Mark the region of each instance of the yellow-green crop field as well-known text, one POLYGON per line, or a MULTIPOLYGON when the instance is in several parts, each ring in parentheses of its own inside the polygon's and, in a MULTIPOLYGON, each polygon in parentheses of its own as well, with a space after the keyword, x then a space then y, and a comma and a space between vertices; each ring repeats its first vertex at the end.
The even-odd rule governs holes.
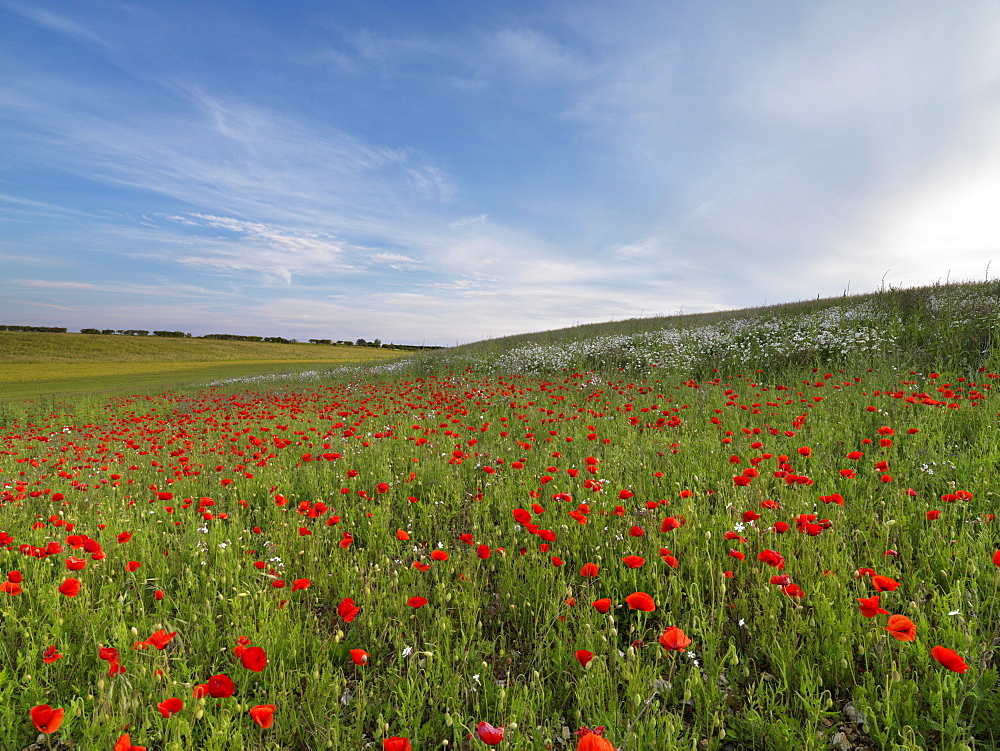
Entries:
POLYGON ((0 401, 30 399, 44 396, 65 397, 167 388, 180 385, 204 384, 212 381, 274 373, 296 374, 356 363, 369 363, 399 358, 403 354, 398 350, 365 347, 271 343, 169 338, 9 332, 0 332, 0 401))

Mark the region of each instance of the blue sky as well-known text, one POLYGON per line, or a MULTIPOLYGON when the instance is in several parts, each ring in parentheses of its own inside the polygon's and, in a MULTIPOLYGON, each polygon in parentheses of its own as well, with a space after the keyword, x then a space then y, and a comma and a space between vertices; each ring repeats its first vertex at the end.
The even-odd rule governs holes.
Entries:
POLYGON ((1000 244, 1000 5, 994 2, 764 2, 379 0, 208 0, 171 2, 0 0, 0 323, 108 328, 132 328, 443 344, 613 319, 726 309, 878 289, 1000 276, 1000 264, 986 271, 1000 244))

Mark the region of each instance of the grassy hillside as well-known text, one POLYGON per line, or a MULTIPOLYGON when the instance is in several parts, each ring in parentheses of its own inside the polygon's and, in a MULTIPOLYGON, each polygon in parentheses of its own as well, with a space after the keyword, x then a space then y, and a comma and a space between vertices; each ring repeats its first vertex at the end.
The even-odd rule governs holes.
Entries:
POLYGON ((102 363, 268 361, 352 361, 392 359, 401 356, 398 350, 363 347, 305 344, 286 344, 186 338, 145 337, 64 333, 0 332, 0 364, 21 363, 102 363))
POLYGON ((540 374, 565 371, 682 371, 699 378, 714 371, 735 372, 763 369, 772 372, 804 367, 868 369, 885 365, 901 368, 931 368, 969 371, 983 367, 998 369, 994 353, 995 330, 1000 316, 1000 281, 886 290, 872 294, 810 300, 761 308, 591 324, 483 341, 410 359, 416 372, 459 371, 473 362, 478 370, 540 374))

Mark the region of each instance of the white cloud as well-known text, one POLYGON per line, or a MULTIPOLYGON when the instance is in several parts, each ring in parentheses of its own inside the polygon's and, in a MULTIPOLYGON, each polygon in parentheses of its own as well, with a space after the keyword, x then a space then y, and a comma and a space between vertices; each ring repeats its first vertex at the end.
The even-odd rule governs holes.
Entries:
POLYGON ((617 259, 621 261, 627 261, 648 258, 658 255, 665 249, 660 239, 655 237, 651 237, 637 243, 623 244, 617 245, 611 248, 611 254, 617 259))
POLYGON ((75 37, 105 47, 109 45, 97 34, 67 16, 54 13, 48 10, 30 5, 24 5, 4 2, 3 6, 7 9, 38 25, 60 34, 75 37))
POLYGON ((588 73, 586 64, 576 55, 551 36, 532 28, 505 29, 496 33, 493 39, 495 59, 507 63, 517 76, 534 84, 549 87, 561 86, 578 81, 588 73))

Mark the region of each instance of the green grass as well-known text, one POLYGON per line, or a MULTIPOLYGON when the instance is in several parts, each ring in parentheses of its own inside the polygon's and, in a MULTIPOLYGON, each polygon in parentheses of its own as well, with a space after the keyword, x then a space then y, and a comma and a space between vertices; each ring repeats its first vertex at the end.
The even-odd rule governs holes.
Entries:
POLYGON ((203 385, 222 380, 270 375, 279 386, 283 375, 291 381, 301 378, 303 373, 321 373, 335 367, 365 364, 348 361, 328 361, 269 360, 265 361, 130 363, 113 364, 91 363, 22 363, 4 366, 0 376, 0 400, 18 400, 47 398, 63 400, 93 395, 143 392, 195 385, 203 385))
POLYGON ((25 363, 115 363, 248 361, 252 360, 349 362, 398 358, 400 350, 365 347, 305 344, 288 344, 188 338, 148 337, 62 333, 0 332, 0 364, 25 363))
POLYGON ((160 393, 0 405, 0 531, 15 538, 0 550, 0 565, 23 574, 21 594, 0 593, 0 720, 11 748, 35 739, 29 709, 42 703, 67 710, 60 737, 80 748, 110 748, 127 727, 133 743, 159 749, 382 748, 383 738, 406 735, 416 748, 486 748, 474 735, 479 720, 508 728, 501 749, 572 748, 577 728, 604 725, 615 747, 629 749, 828 749, 841 737, 862 748, 998 748, 997 622, 1000 570, 997 566, 998 381, 989 347, 962 337, 986 325, 960 305, 933 308, 922 295, 885 297, 877 308, 898 334, 891 358, 847 352, 843 368, 777 357, 759 369, 696 373, 664 368, 524 374, 492 370, 505 354, 498 345, 410 359, 411 375, 354 372, 340 381, 170 389, 160 393), (237 685, 233 697, 194 697, 195 687, 222 672, 237 685), (254 673, 234 654, 242 636, 267 652, 268 666, 254 673), (911 619, 917 638, 899 642, 886 629, 890 613, 911 619), (667 651, 657 640, 668 627, 680 627, 692 641, 683 651, 667 651), (931 655, 938 644, 964 657, 968 672, 952 672, 931 655), (160 628, 177 633, 164 650, 132 648, 160 628), (247 714, 259 704, 275 704, 275 726, 264 731, 247 714), (878 594, 887 613, 865 618, 857 601, 878 594), (98 542, 106 556, 93 560, 66 526, 98 542), (114 647, 126 672, 111 676, 99 648, 114 647), (636 591, 653 597, 653 612, 631 610, 625 599, 636 591), (178 715, 164 719, 155 705, 173 696, 185 703, 178 715), (57 591, 67 575, 83 583, 75 599, 57 591), (346 597, 361 610, 350 623, 337 612, 346 597), (879 594, 870 570, 900 584, 879 594), (783 570, 760 560, 766 549, 781 553, 783 570), (40 657, 53 645, 64 657, 48 665, 40 657), (66 570, 69 554, 87 560, 81 571, 66 570), (368 652, 367 665, 352 662, 352 648, 368 652), (529 512, 534 528, 514 518, 516 508, 529 512), (588 561, 600 567, 596 578, 580 575, 588 561), (603 597, 612 603, 606 615, 590 605, 603 597), (406 603, 416 594, 429 602, 417 610, 406 603), (646 559, 637 569, 622 560, 631 554, 646 559), (594 654, 586 668, 577 659, 578 649, 594 654), (778 574, 803 590, 782 589, 778 574))
POLYGON ((88 395, 145 391, 238 378, 251 378, 265 375, 294 377, 304 373, 396 360, 403 356, 399 350, 366 347, 269 343, 153 337, 9 332, 0 332, 0 401, 47 398, 70 399, 88 395))

